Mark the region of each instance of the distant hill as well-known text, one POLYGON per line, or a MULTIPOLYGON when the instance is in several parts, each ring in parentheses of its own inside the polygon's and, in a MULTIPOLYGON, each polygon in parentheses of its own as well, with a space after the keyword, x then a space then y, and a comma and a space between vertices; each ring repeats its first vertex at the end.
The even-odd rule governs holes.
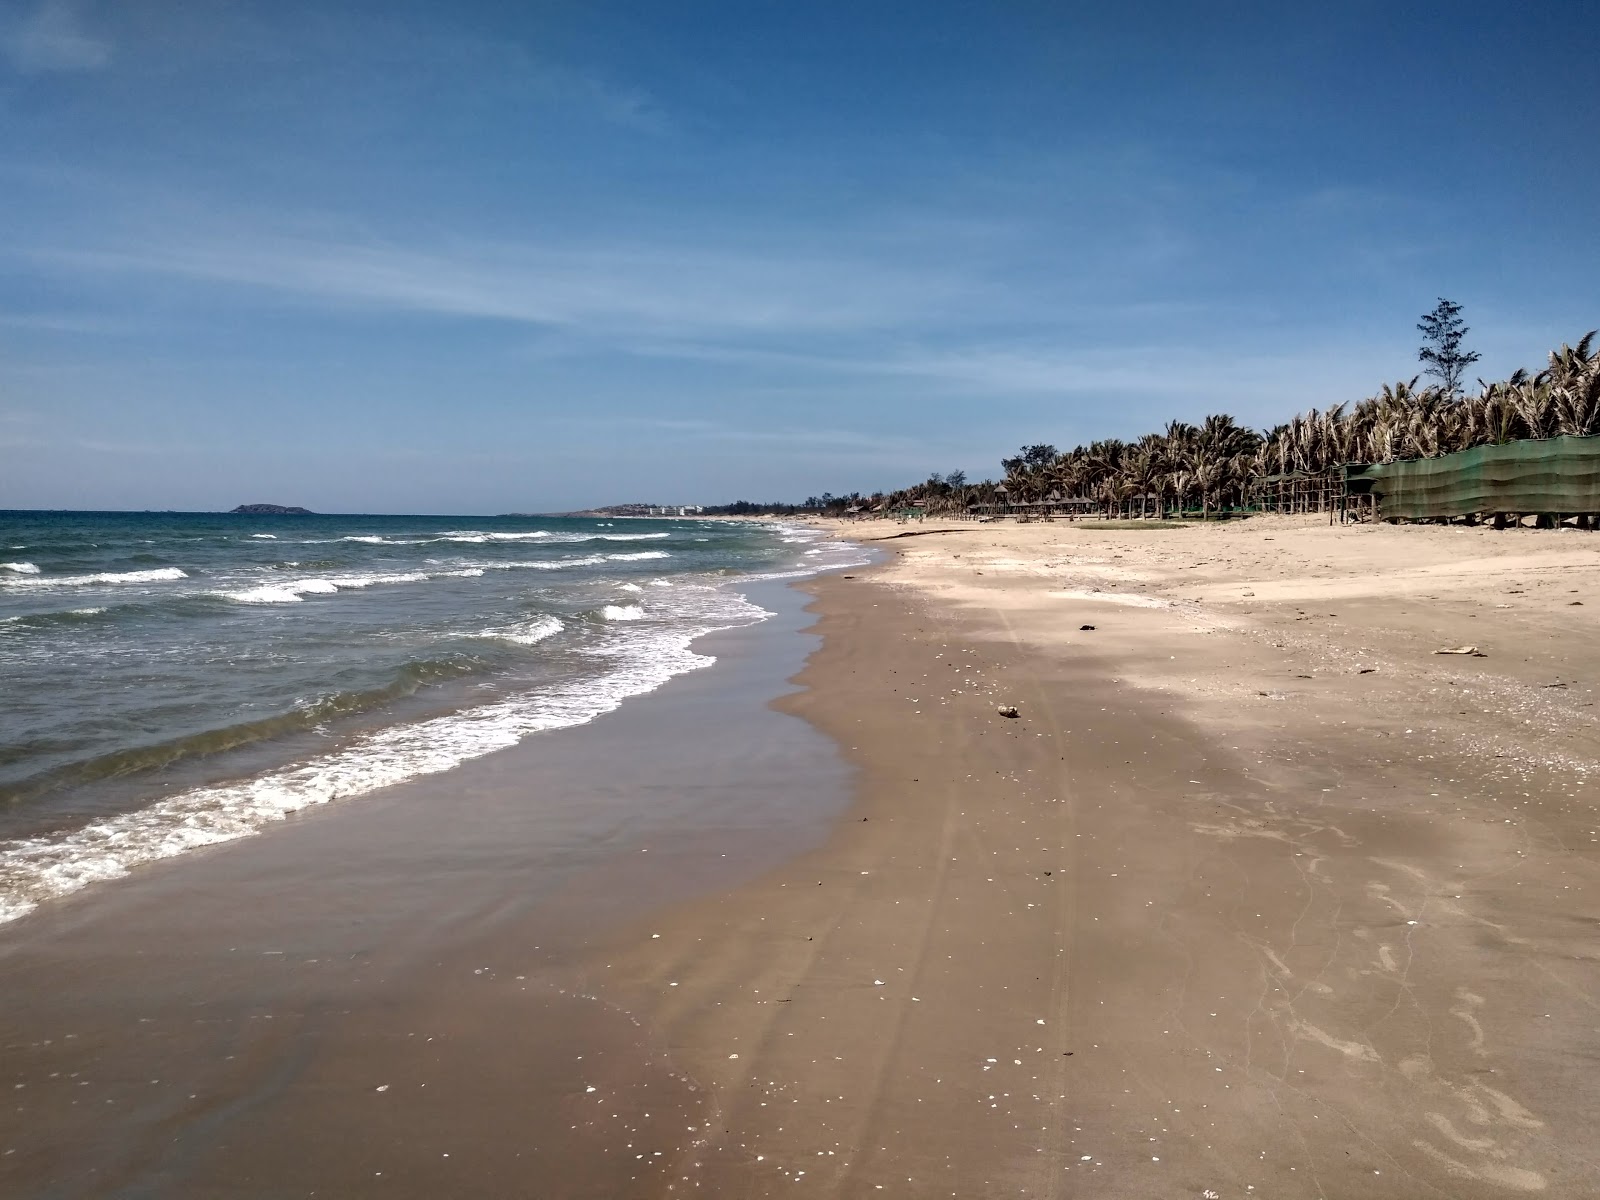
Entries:
POLYGON ((311 510, 301 507, 258 503, 241 505, 230 511, 231 514, 263 515, 312 515, 311 510))

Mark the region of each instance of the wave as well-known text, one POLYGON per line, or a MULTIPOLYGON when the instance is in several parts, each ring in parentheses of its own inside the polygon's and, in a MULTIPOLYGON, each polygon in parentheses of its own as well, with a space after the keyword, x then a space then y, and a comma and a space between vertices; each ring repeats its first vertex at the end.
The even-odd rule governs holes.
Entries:
POLYGON ((604 619, 610 621, 630 621, 643 619, 645 615, 644 609, 637 605, 606 605, 601 610, 601 614, 604 619))
POLYGON ((30 614, 21 614, 0 618, 0 628, 13 629, 43 629, 88 622, 106 613, 107 609, 103 607, 87 607, 85 608, 30 614))
MULTIPOLYGON (((22 802, 59 790, 165 768, 184 761, 229 751, 278 737, 313 729, 331 720, 379 708, 409 696, 427 685, 486 671, 492 664, 474 657, 415 661, 400 666, 391 681, 375 688, 336 692, 310 699, 281 714, 183 736, 163 742, 111 752, 0 787, 0 804, 22 802)), ((0 920, 4 919, 5 900, 0 896, 0 920)))
POLYGON ((479 544, 497 542, 514 542, 528 540, 548 541, 565 544, 579 543, 597 540, 620 541, 654 540, 670 538, 671 534, 662 532, 634 534, 560 533, 549 531, 511 532, 452 531, 440 534, 430 540, 452 541, 479 544))
POLYGON ((32 562, 10 562, 0 563, 0 570, 7 570, 18 574, 35 575, 40 574, 40 568, 32 562))
MULTIPOLYGON (((346 543, 391 546, 413 546, 441 543, 475 544, 514 543, 529 541, 569 544, 599 540, 614 541, 663 540, 673 535, 664 532, 631 534, 561 533, 546 531, 507 532, 462 530, 444 532, 417 537, 397 537, 374 534, 346 535, 338 537, 300 540, 299 544, 312 545, 346 543)), ((253 537, 276 536, 258 534, 253 537)))
POLYGON ((485 574, 480 567, 438 572, 409 572, 364 574, 304 579, 279 583, 272 583, 237 591, 221 591, 213 594, 238 603, 253 604, 298 603, 306 595, 325 595, 344 590, 357 590, 375 586, 422 582, 437 578, 469 578, 485 574))
POLYGON ((542 540, 554 536, 547 531, 509 532, 487 532, 467 530, 468 531, 449 531, 439 534, 435 540, 443 540, 474 543, 505 541, 542 540))
POLYGON ((562 559, 517 561, 485 563, 485 568, 497 570, 527 569, 544 570, 551 570, 582 566, 597 565, 604 563, 606 558, 600 555, 590 555, 582 557, 562 559))
POLYGON ((294 544, 309 545, 327 545, 343 543, 356 543, 374 545, 401 546, 420 545, 439 540, 435 537, 413 538, 393 538, 382 535, 369 534, 367 535, 346 535, 328 538, 295 539, 294 544))
POLYGON ((428 573, 419 571, 394 573, 364 574, 332 577, 324 581, 341 590, 353 590, 382 585, 424 582, 431 577, 428 573))
POLYGON ((277 540, 277 535, 264 533, 257 533, 249 535, 252 539, 273 540, 277 540))
POLYGON ((665 533, 635 534, 578 534, 566 535, 541 531, 526 533, 469 533, 445 534, 426 540, 478 544, 535 540, 551 543, 570 544, 589 542, 597 540, 619 542, 666 539, 672 535, 665 533))
POLYGON ((522 645, 533 645, 546 640, 563 630, 566 626, 560 619, 552 617, 539 617, 517 625, 491 629, 468 635, 477 638, 500 640, 522 645))
POLYGON ((272 585, 265 585, 233 592, 219 592, 215 594, 225 599, 244 604, 299 603, 305 594, 329 594, 337 592, 337 587, 329 580, 302 580, 291 583, 272 585))
POLYGON ((662 559, 672 557, 668 551, 645 551, 641 552, 600 555, 594 554, 571 558, 544 560, 530 560, 483 563, 484 568, 498 570, 525 569, 551 570, 598 565, 608 562, 623 562, 662 559))
POLYGON ((77 586, 120 585, 173 581, 190 577, 186 571, 175 567, 140 571, 116 573, 100 573, 70 576, 47 576, 30 574, 22 578, 12 579, 0 575, 0 585, 10 588, 21 588, 25 587, 44 588, 77 586))
POLYGON ((304 808, 363 795, 423 776, 444 772, 472 759, 512 746, 536 733, 583 724, 619 707, 629 698, 655 690, 675 676, 713 664, 714 658, 691 651, 693 640, 715 629, 754 623, 770 614, 737 595, 705 588, 701 612, 680 612, 687 620, 676 626, 641 626, 613 644, 589 652, 607 667, 596 675, 437 718, 400 725, 361 735, 342 748, 248 780, 187 790, 139 810, 100 821, 71 832, 0 843, 0 922, 18 918, 48 899, 69 894, 93 883, 123 877, 140 864, 252 835, 304 808))

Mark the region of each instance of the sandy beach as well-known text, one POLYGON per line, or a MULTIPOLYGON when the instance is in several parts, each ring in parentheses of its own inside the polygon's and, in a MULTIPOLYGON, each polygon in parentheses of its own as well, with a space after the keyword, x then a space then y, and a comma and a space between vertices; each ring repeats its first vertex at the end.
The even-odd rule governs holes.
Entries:
POLYGON ((1581 533, 1328 525, 1285 517, 1213 528, 1116 528, 1097 524, 860 526, 891 554, 883 568, 811 584, 824 641, 786 705, 832 735, 860 772, 856 804, 826 845, 753 885, 650 919, 591 960, 596 989, 651 1020, 674 1062, 711 1092, 711 1135, 684 1152, 679 1180, 713 1194, 1385 1197, 1592 1196, 1600 1189, 1591 1136, 1596 1036, 1595 758, 1593 621, 1600 547, 1581 533))
POLYGON ((1600 601, 1600 544, 1578 532, 1328 526, 1318 519, 1259 518, 1227 527, 864 524, 840 535, 877 544, 882 562, 800 584, 774 625, 722 636, 723 663, 536 749, 527 747, 76 896, 0 934, 8 992, 0 1185, 16 1196, 643 1196, 1480 1197, 1600 1193, 1591 1133, 1598 1025, 1593 614, 1600 601))

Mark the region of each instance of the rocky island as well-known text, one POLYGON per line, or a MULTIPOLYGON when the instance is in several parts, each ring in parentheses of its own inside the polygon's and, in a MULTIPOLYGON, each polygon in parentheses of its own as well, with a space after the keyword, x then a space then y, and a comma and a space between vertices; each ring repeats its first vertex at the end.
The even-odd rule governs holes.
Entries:
POLYGON ((312 515, 310 510, 303 507, 260 503, 240 505, 230 511, 230 515, 236 514, 257 515, 312 515))

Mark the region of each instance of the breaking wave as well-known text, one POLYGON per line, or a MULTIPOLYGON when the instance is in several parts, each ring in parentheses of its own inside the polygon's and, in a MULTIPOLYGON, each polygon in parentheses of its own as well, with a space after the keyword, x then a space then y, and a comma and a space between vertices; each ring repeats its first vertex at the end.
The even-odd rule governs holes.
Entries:
POLYGON ((172 581, 188 578, 187 571, 174 567, 130 572, 108 572, 68 576, 47 576, 31 573, 15 579, 0 576, 0 585, 12 588, 30 587, 39 588, 130 585, 172 581))

